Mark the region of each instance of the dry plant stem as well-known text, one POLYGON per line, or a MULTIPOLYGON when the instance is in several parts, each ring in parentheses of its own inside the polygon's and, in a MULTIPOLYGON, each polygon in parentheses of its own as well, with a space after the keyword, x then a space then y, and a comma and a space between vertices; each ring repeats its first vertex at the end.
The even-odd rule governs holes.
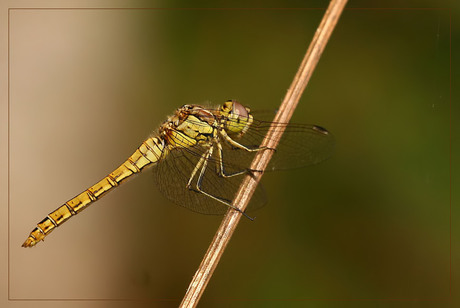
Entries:
MULTIPOLYGON (((292 115, 309 80, 331 34, 345 6, 347 0, 332 0, 318 28, 294 79, 286 95, 274 120, 276 122, 289 122, 292 115)), ((234 210, 229 210, 222 222, 209 248, 192 280, 180 306, 181 307, 194 307, 196 306, 220 259, 241 217, 240 213, 234 210)), ((233 204, 244 211, 262 175, 261 171, 252 176, 246 176, 235 197, 233 204)), ((274 151, 260 151, 252 163, 251 169, 264 171, 274 151)), ((281 137, 282 133, 279 129, 276 131, 270 130, 261 145, 270 148, 275 148, 281 137)))

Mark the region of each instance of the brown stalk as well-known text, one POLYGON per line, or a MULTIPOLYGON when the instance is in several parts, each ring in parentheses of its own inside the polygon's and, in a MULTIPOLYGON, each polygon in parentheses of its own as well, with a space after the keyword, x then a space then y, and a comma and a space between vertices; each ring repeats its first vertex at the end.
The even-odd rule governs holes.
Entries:
MULTIPOLYGON (((346 4, 347 0, 331 0, 326 12, 317 30, 294 79, 273 121, 287 123, 290 119, 311 76, 338 20, 346 4)), ((181 307, 195 307, 204 291, 241 217, 240 213, 234 210, 229 210, 222 222, 216 234, 189 286, 180 306, 181 307)), ((254 191, 262 175, 262 172, 258 172, 251 176, 246 176, 241 185, 232 203, 244 212, 254 191)), ((265 170, 274 151, 260 151, 252 163, 250 168, 253 170, 265 170)), ((279 141, 283 132, 279 128, 276 130, 270 130, 261 145, 270 148, 275 148, 279 141)))

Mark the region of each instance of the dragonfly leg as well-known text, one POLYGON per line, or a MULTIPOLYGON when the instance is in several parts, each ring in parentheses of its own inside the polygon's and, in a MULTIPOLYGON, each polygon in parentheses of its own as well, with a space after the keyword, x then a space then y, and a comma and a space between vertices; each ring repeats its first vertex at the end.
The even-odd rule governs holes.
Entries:
POLYGON ((204 195, 213 199, 239 212, 247 218, 253 221, 254 219, 229 202, 229 201, 213 195, 202 190, 201 185, 203 178, 205 172, 207 167, 209 157, 211 157, 213 150, 213 146, 211 146, 208 151, 203 154, 200 160, 194 170, 188 184, 187 183, 187 188, 195 191, 195 192, 204 194, 204 195), (196 185, 196 189, 191 188, 191 182, 197 171, 197 170, 201 168, 200 174, 199 174, 196 185))
POLYGON ((262 147, 252 148, 252 149, 239 143, 233 139, 227 134, 225 130, 221 130, 220 133, 225 140, 231 145, 234 147, 250 152, 256 152, 261 150, 272 149, 264 146, 262 147))
POLYGON ((191 184, 195 176, 198 171, 203 165, 205 163, 212 153, 212 146, 204 153, 203 153, 200 159, 192 172, 188 182, 186 186, 189 190, 190 189, 192 185, 191 184), (210 151, 211 153, 211 154, 209 153, 210 151))
POLYGON ((250 170, 246 169, 229 174, 226 173, 224 168, 223 159, 223 151, 222 146, 220 142, 215 143, 217 144, 219 157, 218 166, 218 175, 222 177, 227 178, 240 175, 243 174, 249 173, 249 171, 250 170))
POLYGON ((232 139, 226 132, 225 130, 221 130, 220 133, 225 140, 230 144, 235 147, 249 152, 254 152, 265 149, 265 147, 260 147, 252 149, 245 146, 232 139))

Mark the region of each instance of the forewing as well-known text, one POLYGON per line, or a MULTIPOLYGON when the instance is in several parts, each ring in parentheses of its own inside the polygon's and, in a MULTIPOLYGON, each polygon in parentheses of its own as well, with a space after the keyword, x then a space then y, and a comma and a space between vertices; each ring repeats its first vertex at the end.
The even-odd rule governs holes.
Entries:
MULTIPOLYGON (((327 159, 332 155, 334 148, 334 138, 330 132, 320 126, 304 124, 295 124, 277 123, 254 120, 248 131, 243 135, 239 137, 233 136, 234 140, 247 147, 253 149, 259 148, 265 136, 270 128, 276 131, 284 131, 280 141, 266 170, 268 171, 302 167, 318 163, 327 159)), ((244 166, 248 168, 255 154, 247 155, 247 151, 233 147, 227 146, 224 150, 225 161, 229 163, 244 166)))

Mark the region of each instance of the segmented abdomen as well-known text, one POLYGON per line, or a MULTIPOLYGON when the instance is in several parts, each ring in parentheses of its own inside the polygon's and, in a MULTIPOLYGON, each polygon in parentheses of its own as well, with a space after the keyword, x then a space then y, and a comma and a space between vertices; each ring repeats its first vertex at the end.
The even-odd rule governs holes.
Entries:
POLYGON ((25 247, 32 247, 42 240, 57 227, 86 208, 91 204, 120 184, 127 180, 131 176, 138 173, 143 170, 146 166, 150 166, 155 164, 165 155, 167 150, 162 140, 156 137, 150 137, 142 143, 140 147, 120 166, 100 181, 65 203, 65 204, 58 208, 37 224, 37 226, 30 234, 22 246, 25 247))

